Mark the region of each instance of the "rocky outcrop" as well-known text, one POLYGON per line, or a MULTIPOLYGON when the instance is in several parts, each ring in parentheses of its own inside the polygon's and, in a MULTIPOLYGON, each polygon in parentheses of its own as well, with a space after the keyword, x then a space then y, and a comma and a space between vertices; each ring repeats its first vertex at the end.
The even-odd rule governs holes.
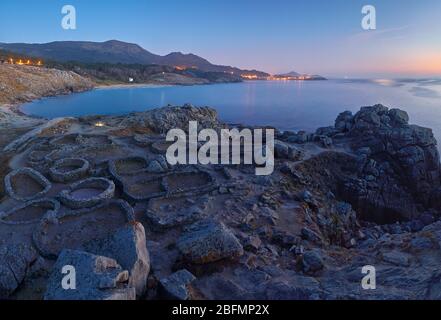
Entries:
MULTIPOLYGON (((167 166, 163 154, 167 146, 164 135, 153 133, 169 126, 185 126, 189 120, 205 119, 207 126, 222 126, 211 111, 187 106, 183 108, 166 108, 128 116, 86 117, 51 128, 27 140, 12 152, 9 164, 13 171, 25 165, 47 176, 59 159, 81 158, 87 160, 91 169, 84 172, 86 180, 70 186, 61 178, 44 197, 52 197, 61 191, 78 205, 93 208, 73 209, 70 200, 60 205, 53 198, 23 202, 6 195, 0 205, 0 246, 9 249, 0 249, 0 291, 4 297, 22 299, 31 289, 40 300, 47 285, 47 299, 311 299, 439 299, 441 229, 438 202, 440 197, 439 160, 431 130, 408 124, 408 116, 403 111, 377 106, 363 108, 356 114, 343 112, 332 127, 321 128, 314 133, 277 132, 275 168, 270 176, 255 176, 254 168, 246 165, 197 165, 167 166), (59 269, 62 264, 75 266, 78 284, 76 293, 59 289, 64 276, 59 269), (362 266, 376 266, 378 290, 361 290, 362 266), (41 255, 34 261, 36 254, 25 254, 11 247, 19 243, 34 246, 41 255), (107 125, 97 127, 97 119, 107 125)), ((60 174, 81 167, 84 161, 58 161, 60 174)))
POLYGON ((110 121, 112 124, 115 120, 115 125, 119 127, 144 128, 148 128, 155 132, 162 133, 166 133, 171 129, 180 128, 184 130, 188 130, 189 121, 198 121, 198 128, 210 128, 214 129, 222 126, 221 125, 217 118, 217 113, 214 109, 206 107, 195 107, 191 105, 185 105, 182 107, 166 107, 145 112, 131 114, 125 117, 121 120, 115 119, 110 121))
POLYGON ((431 207, 434 203, 441 183, 440 176, 440 162, 437 144, 431 129, 408 124, 409 118, 406 112, 398 109, 389 109, 381 104, 369 107, 364 107, 354 115, 349 112, 341 113, 336 119, 334 130, 329 130, 329 135, 336 141, 346 141, 357 156, 357 176, 343 183, 341 193, 343 198, 351 203, 357 211, 360 217, 376 222, 385 223, 416 218, 425 210, 431 207))
POLYGON ((28 66, 21 66, 5 64, 0 64, 0 82, 2 87, 0 91, 0 104, 11 104, 25 102, 44 97, 83 91, 93 89, 94 83, 88 79, 81 76, 73 72, 44 68, 28 66))

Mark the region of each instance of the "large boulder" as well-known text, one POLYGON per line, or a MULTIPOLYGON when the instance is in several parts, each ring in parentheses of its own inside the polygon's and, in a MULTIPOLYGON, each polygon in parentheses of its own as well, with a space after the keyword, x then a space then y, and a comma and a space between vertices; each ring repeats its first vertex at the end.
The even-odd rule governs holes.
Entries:
POLYGON ((222 223, 211 220, 203 220, 192 225, 187 230, 177 241, 177 246, 186 261, 196 264, 203 264, 218 261, 224 259, 233 259, 242 256, 244 252, 242 246, 239 241, 232 232, 222 223))
POLYGON ((85 246, 86 251, 99 255, 109 257, 115 259, 124 269, 129 271, 129 286, 136 289, 136 295, 141 296, 146 292, 147 280, 150 270, 150 260, 146 245, 146 239, 144 227, 139 223, 132 223, 118 230, 112 235, 107 238, 91 242, 85 246))
MULTIPOLYGON (((113 259, 81 251, 69 250, 63 250, 59 256, 54 266, 48 281, 46 291, 44 297, 45 300, 134 300, 136 297, 135 288, 129 287, 125 284, 128 280, 129 275, 127 270, 123 270, 121 266, 113 259), (65 266, 73 267, 75 274, 75 288, 63 288, 63 278, 71 275, 72 269, 67 272, 64 270, 65 266)), ((70 281, 68 284, 73 285, 70 281)))

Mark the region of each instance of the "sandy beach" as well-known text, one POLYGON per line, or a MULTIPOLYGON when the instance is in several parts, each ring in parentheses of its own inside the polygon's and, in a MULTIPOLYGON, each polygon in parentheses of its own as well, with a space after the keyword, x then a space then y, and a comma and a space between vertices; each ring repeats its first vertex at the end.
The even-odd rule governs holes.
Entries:
POLYGON ((158 88, 174 86, 175 85, 170 85, 150 84, 113 84, 111 85, 98 85, 93 89, 98 90, 118 89, 135 88, 158 88))

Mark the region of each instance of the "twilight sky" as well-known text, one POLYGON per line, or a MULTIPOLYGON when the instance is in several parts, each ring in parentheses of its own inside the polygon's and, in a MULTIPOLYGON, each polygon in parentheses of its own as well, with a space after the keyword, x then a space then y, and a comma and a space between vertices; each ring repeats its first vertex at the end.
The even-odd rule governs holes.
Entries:
POLYGON ((79 40, 102 41, 113 39, 136 43, 153 53, 164 54, 174 51, 190 52, 204 57, 216 64, 234 65, 243 68, 254 68, 272 73, 294 71, 321 74, 327 76, 371 77, 386 76, 441 76, 441 0, 226 0, 43 0, 21 0, 17 1, 0 1, 0 42, 27 42, 38 43, 62 40, 79 40), (377 12, 377 31, 366 31, 361 28, 361 9, 366 4, 375 5, 377 12), (77 30, 62 30, 61 25, 61 7, 67 4, 75 5, 77 12, 77 30))

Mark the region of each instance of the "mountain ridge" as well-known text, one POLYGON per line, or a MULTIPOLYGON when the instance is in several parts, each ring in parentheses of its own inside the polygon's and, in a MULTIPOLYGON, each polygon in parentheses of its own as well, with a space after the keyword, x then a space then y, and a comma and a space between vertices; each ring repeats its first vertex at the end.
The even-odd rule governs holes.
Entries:
POLYGON ((263 77, 270 75, 265 72, 254 70, 243 70, 235 67, 213 64, 206 59, 192 53, 185 54, 181 52, 172 52, 163 56, 152 53, 139 45, 134 43, 129 43, 118 40, 103 41, 105 42, 81 41, 57 41, 46 43, 0 43, 0 49, 7 50, 15 53, 28 55, 38 57, 49 60, 64 62, 72 61, 88 63, 106 63, 139 64, 153 64, 189 68, 196 68, 204 71, 234 73, 252 73, 263 77))

